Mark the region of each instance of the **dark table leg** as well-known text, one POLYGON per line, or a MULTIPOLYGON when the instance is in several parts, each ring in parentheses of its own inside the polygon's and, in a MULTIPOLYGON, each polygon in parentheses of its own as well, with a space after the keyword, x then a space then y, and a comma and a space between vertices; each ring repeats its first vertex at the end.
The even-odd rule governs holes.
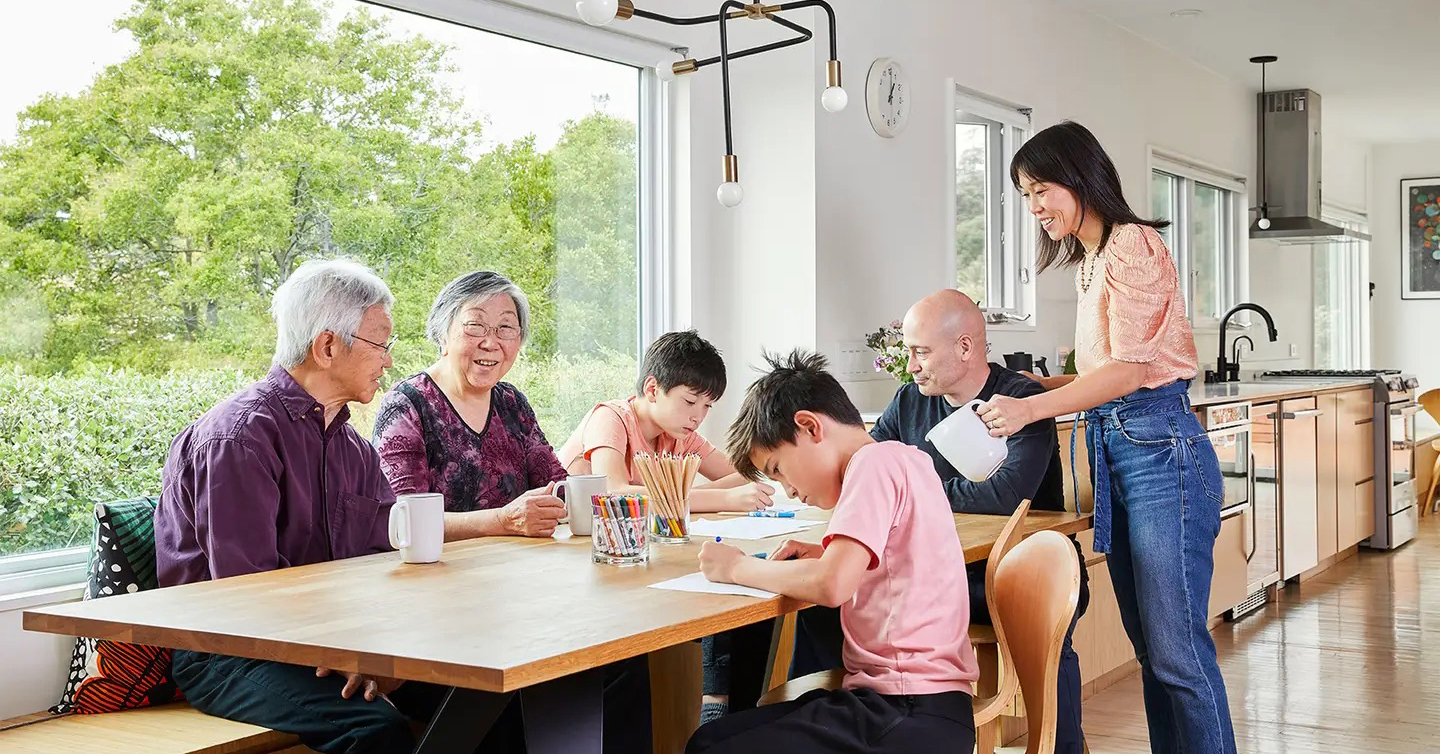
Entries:
POLYGON ((513 696, 513 692, 507 693, 496 693, 460 688, 452 688, 447 691, 441 704, 435 713, 416 747, 415 754, 471 754, 480 744, 513 696))
POLYGON ((555 679, 520 691, 527 750, 530 754, 601 754, 603 734, 603 669, 594 669, 555 679))

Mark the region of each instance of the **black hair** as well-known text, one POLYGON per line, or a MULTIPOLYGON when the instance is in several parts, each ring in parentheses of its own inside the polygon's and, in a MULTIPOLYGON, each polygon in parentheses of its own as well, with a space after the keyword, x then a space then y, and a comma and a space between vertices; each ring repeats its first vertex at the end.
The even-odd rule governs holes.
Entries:
POLYGON ((732 464, 741 475, 754 482, 762 473, 749 459, 755 449, 776 447, 783 443, 793 443, 798 431, 793 417, 801 410, 827 416, 841 424, 864 427, 861 415, 840 384, 828 371, 825 356, 797 349, 785 356, 767 353, 763 356, 771 369, 749 387, 739 412, 727 435, 727 454, 732 464))
MULTIPOLYGON (((1034 181, 1057 184, 1071 191, 1078 201, 1082 219, 1088 211, 1103 222, 1101 249, 1108 240, 1114 225, 1137 224, 1159 229, 1169 226, 1169 220, 1147 220, 1136 215, 1126 202, 1118 173, 1112 161, 1092 132, 1078 123, 1066 121, 1040 131, 1022 145, 1011 160, 1010 175, 1012 183, 1019 189, 1022 174, 1034 181)), ((1084 258, 1085 250, 1072 236, 1054 241, 1041 229, 1038 238, 1040 272, 1054 265, 1065 267, 1077 264, 1084 258)))
POLYGON ((646 351, 637 385, 637 394, 642 393, 647 378, 654 377, 660 388, 667 392, 677 386, 685 386, 716 401, 723 396, 727 385, 726 369, 720 353, 712 344, 702 338, 693 329, 667 333, 656 339, 646 351))

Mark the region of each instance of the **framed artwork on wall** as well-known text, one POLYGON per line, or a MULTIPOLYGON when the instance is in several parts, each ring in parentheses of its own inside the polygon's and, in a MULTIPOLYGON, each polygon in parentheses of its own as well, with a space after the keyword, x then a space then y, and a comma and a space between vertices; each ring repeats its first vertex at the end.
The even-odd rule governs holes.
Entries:
POLYGON ((1403 179, 1401 182, 1402 234, 1402 299, 1440 299, 1440 177, 1403 179))

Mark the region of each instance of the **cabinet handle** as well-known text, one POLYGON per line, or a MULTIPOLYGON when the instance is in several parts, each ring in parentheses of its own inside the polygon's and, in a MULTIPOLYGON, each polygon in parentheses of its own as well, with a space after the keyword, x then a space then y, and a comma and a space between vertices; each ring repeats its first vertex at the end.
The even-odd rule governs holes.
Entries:
POLYGON ((1287 420, 1310 418, 1318 417, 1323 415, 1324 411, 1317 409, 1289 412, 1282 412, 1281 417, 1287 420))

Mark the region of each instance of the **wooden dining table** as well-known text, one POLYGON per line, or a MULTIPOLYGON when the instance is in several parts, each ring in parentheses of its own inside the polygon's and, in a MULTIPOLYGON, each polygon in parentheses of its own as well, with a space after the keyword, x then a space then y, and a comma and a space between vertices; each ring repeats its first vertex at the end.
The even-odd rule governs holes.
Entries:
MULTIPOLYGON (((698 537, 684 545, 652 545, 648 564, 624 567, 593 564, 589 537, 570 537, 565 527, 552 538, 491 537, 447 544, 439 563, 406 564, 393 552, 28 610, 23 615, 24 629, 337 669, 453 687, 419 743, 419 752, 471 751, 515 693, 522 693, 528 749, 533 752, 600 752, 600 669, 609 664, 793 612, 809 605, 785 596, 762 598, 653 589, 649 585, 698 571, 698 537)), ((1002 516, 956 514, 956 528, 969 563, 985 559, 1007 520, 1002 516)), ((1069 535, 1090 528, 1089 514, 1031 511, 1025 522, 1026 533, 1048 529, 1069 535)), ((748 552, 769 551, 786 538, 818 543, 826 528, 821 524, 782 538, 730 541, 748 552)), ((828 512, 810 508, 798 517, 828 519, 828 512)))

